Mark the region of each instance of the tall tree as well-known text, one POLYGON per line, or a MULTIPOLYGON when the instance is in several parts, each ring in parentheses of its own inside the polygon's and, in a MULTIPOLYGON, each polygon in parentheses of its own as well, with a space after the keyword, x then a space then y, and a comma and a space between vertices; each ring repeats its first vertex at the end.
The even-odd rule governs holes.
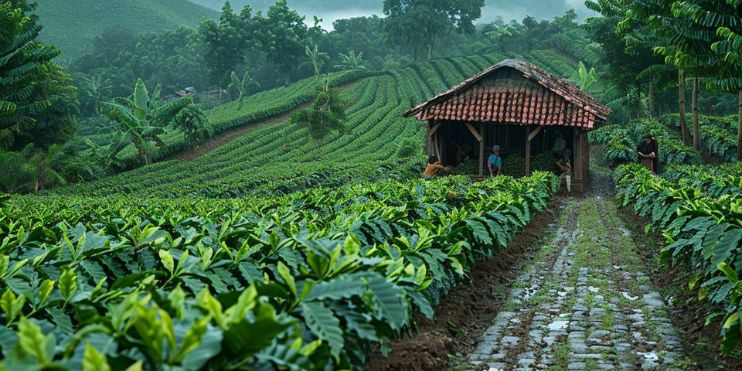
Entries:
POLYGON ((484 5, 484 0, 384 0, 383 12, 387 17, 387 37, 390 42, 397 45, 402 45, 412 48, 415 60, 418 56, 420 46, 424 46, 427 50, 427 59, 431 58, 437 40, 452 30, 471 34, 475 30, 473 22, 481 16, 481 9, 484 5))
POLYGON ((686 0, 673 3, 673 14, 679 19, 691 21, 689 26, 694 31, 691 35, 694 39, 699 40, 700 47, 708 47, 711 51, 705 50, 698 51, 685 48, 677 50, 673 58, 682 62, 702 63, 707 69, 707 89, 719 91, 737 93, 739 98, 739 123, 738 134, 737 159, 742 161, 742 0, 686 0))
POLYGON ((227 86, 230 72, 236 69, 243 59, 246 45, 245 35, 241 31, 241 18, 235 14, 228 0, 223 6, 221 15, 218 23, 212 20, 202 20, 199 28, 199 32, 206 47, 204 58, 207 64, 212 83, 218 85, 220 97, 221 97, 222 88, 227 86))
POLYGON ((25 0, 7 0, 0 3, 0 62, 0 146, 10 147, 20 131, 35 125, 39 115, 51 107, 52 103, 39 84, 43 82, 44 66, 50 63, 59 53, 55 48, 47 46, 37 41, 41 26, 33 12, 36 6, 25 0))
POLYGON ((298 68, 297 61, 303 59, 306 45, 310 43, 311 39, 321 33, 317 18, 313 27, 309 27, 304 23, 305 18, 296 11, 289 8, 285 0, 279 0, 270 7, 267 13, 267 17, 260 20, 259 36, 263 51, 265 52, 268 60, 283 76, 284 82, 288 83, 290 73, 298 68))

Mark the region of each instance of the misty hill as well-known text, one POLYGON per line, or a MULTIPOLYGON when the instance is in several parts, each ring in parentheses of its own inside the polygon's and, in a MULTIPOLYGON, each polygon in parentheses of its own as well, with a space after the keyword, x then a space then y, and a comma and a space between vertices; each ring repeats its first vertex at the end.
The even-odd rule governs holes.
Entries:
POLYGON ((197 26, 202 16, 212 18, 219 16, 215 11, 187 0, 38 0, 38 12, 41 22, 44 27, 40 37, 42 41, 55 45, 63 51, 61 59, 76 57, 84 53, 92 40, 108 27, 122 26, 136 33, 143 33, 176 28, 181 25, 197 26))
MULTIPOLYGON (((564 14, 568 9, 575 9, 580 17, 584 18, 594 14, 585 7, 584 0, 485 0, 485 6, 482 11, 481 22, 489 22, 501 17, 506 21, 513 19, 520 20, 528 15, 541 19, 550 19, 556 16, 564 14)), ((383 6, 383 0, 288 0, 289 6, 296 9, 309 18, 314 15, 324 19, 326 25, 332 23, 335 19, 374 14, 381 15, 383 6)), ((234 9, 240 9, 249 4, 255 11, 265 11, 276 0, 229 0, 234 9)), ((226 0, 191 0, 194 2, 216 10, 220 10, 226 0)))

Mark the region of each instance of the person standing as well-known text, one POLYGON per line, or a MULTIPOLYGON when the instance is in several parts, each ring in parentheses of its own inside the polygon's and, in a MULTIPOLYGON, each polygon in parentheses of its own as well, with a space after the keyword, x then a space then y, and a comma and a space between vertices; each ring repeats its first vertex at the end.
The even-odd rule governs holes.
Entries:
POLYGON ((655 146, 653 143, 651 135, 646 135, 642 141, 639 144, 637 148, 638 158, 639 162, 649 169, 652 173, 656 172, 654 167, 656 156, 655 150, 655 146))
POLYGON ((492 153, 488 158, 487 164, 490 176, 498 176, 501 174, 502 162, 502 158, 500 155, 500 148, 498 144, 493 147, 492 153))

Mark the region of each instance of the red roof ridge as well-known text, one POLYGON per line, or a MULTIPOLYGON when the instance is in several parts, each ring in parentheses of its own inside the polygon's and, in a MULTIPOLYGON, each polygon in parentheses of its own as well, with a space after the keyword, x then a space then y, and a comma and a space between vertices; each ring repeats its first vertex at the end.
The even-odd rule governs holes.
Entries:
POLYGON ((413 108, 404 114, 405 117, 415 116, 419 118, 424 109, 429 106, 446 101, 498 70, 505 68, 511 68, 517 70, 527 79, 536 83, 562 98, 568 103, 592 114, 605 122, 612 111, 591 95, 581 90, 568 80, 559 76, 550 73, 537 65, 518 59, 506 59, 495 65, 489 67, 465 80, 446 91, 413 108))

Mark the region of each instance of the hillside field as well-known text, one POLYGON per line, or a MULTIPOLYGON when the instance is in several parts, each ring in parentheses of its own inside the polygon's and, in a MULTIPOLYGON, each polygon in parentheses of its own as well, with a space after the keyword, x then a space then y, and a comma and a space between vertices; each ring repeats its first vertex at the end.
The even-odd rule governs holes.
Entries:
POLYGON ((217 12, 187 0, 119 0, 115 1, 97 0, 78 0, 74 1, 56 0, 39 0, 37 9, 43 29, 40 40, 56 46, 63 52, 61 58, 65 60, 81 56, 87 49, 94 38, 108 28, 116 26, 127 28, 135 34, 153 32, 185 26, 194 27, 198 25, 201 18, 218 18, 217 12))
MULTIPOLYGON (((335 186, 351 181, 384 177, 404 178, 418 175, 424 166, 422 161, 423 125, 415 120, 402 118, 402 114, 411 107, 443 91, 469 76, 504 59, 518 55, 494 55, 458 57, 422 63, 359 80, 343 88, 341 95, 349 103, 347 133, 333 133, 319 141, 309 140, 307 129, 284 122, 259 128, 193 161, 165 161, 97 181, 52 189, 50 193, 70 195, 106 195, 114 193, 137 193, 160 197, 200 196, 223 197, 251 194, 256 192, 285 193, 313 186, 335 186), (399 153, 408 138, 412 148, 411 153, 399 153)), ((315 79, 309 79, 285 88, 258 94, 246 100, 242 112, 235 112, 235 102, 207 111, 213 125, 230 127, 260 122, 261 118, 290 109, 307 100, 298 99, 319 82, 315 79)), ((576 62, 555 51, 537 51, 521 56, 563 76, 574 76, 576 62)), ((177 136, 171 140, 177 144, 177 136)))

